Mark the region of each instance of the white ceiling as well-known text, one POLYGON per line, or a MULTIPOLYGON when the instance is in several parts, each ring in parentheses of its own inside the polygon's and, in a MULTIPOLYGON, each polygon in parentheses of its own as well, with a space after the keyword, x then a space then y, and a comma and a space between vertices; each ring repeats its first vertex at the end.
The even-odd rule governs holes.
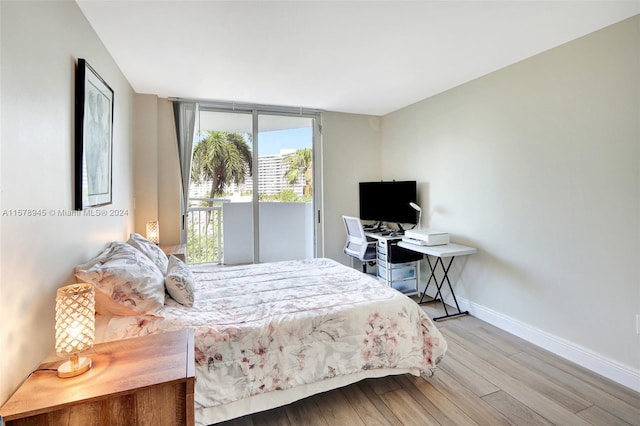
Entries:
POLYGON ((170 0, 123 1, 77 0, 79 6, 136 92, 164 96, 302 107, 344 112, 383 115, 639 13, 640 1, 407 1, 201 1, 170 0))

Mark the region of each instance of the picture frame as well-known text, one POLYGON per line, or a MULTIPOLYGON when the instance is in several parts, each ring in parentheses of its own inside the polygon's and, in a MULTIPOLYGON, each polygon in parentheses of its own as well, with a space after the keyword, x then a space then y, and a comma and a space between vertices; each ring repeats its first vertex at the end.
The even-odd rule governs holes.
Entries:
POLYGON ((78 58, 75 87, 75 210, 82 210, 91 207, 96 207, 112 203, 113 136, 114 92, 111 88, 89 64, 82 58, 78 58))

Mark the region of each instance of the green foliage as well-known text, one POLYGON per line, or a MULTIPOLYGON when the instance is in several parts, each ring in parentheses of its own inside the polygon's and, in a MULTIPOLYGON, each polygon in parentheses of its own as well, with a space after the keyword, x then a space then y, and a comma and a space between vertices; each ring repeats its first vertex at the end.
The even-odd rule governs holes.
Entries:
POLYGON ((313 179, 312 152, 311 148, 302 148, 304 149, 299 149, 294 153, 286 157, 284 160, 289 166, 284 176, 289 184, 293 184, 301 177, 303 177, 305 182, 303 192, 304 197, 312 195, 313 179))
POLYGON ((196 231, 193 227, 188 230, 188 264, 208 263, 219 259, 217 251, 217 240, 196 235, 196 231))
POLYGON ((218 218, 221 214, 221 210, 206 211, 191 212, 188 223, 187 232, 188 263, 207 263, 221 261, 223 253, 222 247, 218 247, 218 233, 221 241, 222 237, 222 223, 218 224, 218 218))
POLYGON ((296 202, 300 201, 300 197, 291 189, 286 189, 282 191, 281 191, 279 195, 280 195, 280 200, 286 202, 296 202))
POLYGON ((259 194, 259 201, 268 201, 291 202, 298 202, 303 200, 291 189, 286 189, 274 195, 259 194))

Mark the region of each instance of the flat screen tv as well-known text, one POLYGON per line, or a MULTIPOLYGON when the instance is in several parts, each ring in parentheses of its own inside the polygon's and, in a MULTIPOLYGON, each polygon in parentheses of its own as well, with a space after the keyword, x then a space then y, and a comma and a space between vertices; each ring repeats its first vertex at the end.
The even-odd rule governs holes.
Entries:
POLYGON ((376 182, 359 182, 359 189, 360 211, 360 219, 368 221, 391 222, 401 224, 417 224, 418 212, 408 204, 416 201, 417 189, 416 181, 378 181, 376 182))

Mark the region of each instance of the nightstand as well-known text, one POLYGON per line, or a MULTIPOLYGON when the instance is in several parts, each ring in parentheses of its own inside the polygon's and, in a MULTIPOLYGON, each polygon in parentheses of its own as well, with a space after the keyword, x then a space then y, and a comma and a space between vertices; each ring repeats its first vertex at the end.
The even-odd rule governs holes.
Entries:
POLYGON ((97 344, 90 350, 83 353, 92 358, 93 366, 87 373, 71 378, 58 378, 55 370, 63 361, 53 354, 34 371, 0 410, 5 426, 35 425, 194 425, 194 385, 195 379, 193 330, 182 330, 141 337, 97 344))
POLYGON ((173 255, 182 261, 186 263, 187 253, 187 248, 186 244, 178 244, 174 245, 164 245, 160 247, 167 256, 173 255))

